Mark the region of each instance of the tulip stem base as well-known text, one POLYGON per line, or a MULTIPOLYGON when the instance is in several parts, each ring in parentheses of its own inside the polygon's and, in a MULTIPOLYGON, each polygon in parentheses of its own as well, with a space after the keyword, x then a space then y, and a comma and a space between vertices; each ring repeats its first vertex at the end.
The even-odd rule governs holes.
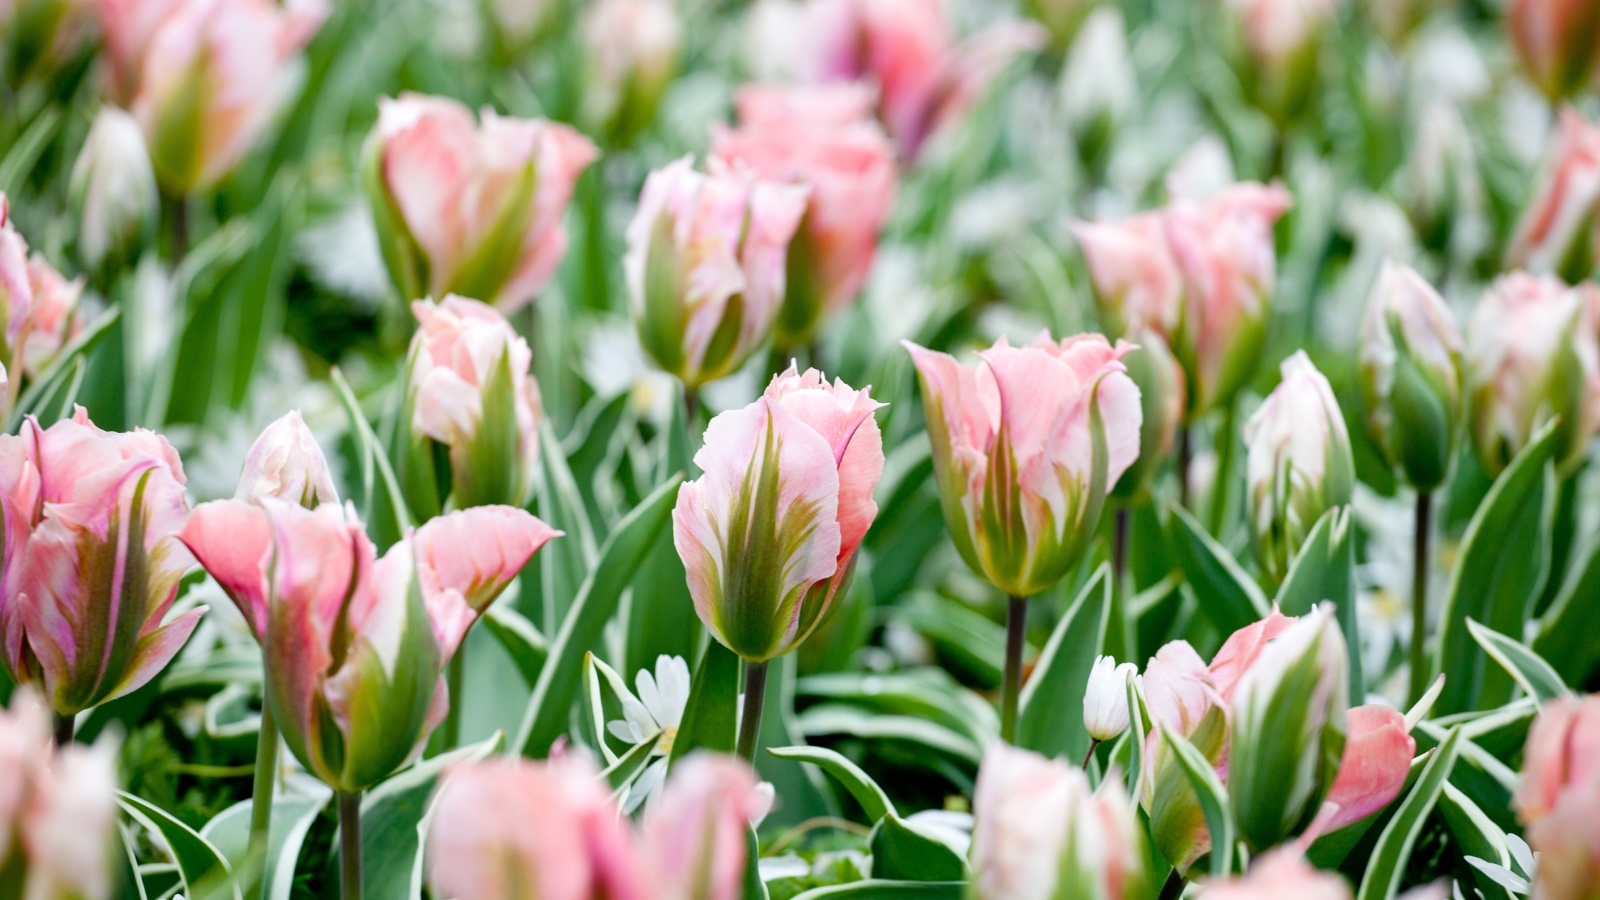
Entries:
POLYGON ((75 717, 71 715, 53 714, 52 720, 54 743, 56 747, 63 747, 73 742, 75 730, 75 717))
POLYGON ((1412 633, 1409 651, 1410 681, 1410 702, 1415 704, 1428 688, 1430 671, 1425 648, 1428 620, 1428 579, 1430 564, 1431 491, 1418 491, 1415 504, 1413 584, 1412 589, 1412 633))
POLYGON ((1001 738, 1009 743, 1015 742, 1022 671, 1022 660, 1026 627, 1027 609, 1027 598, 1012 596, 1008 601, 1004 667, 1002 675, 1001 718, 1001 738))
POLYGON ((362 843, 360 827, 361 792, 339 793, 337 797, 341 863, 341 900, 360 900, 362 893, 362 843))
POLYGON ((1173 867, 1161 890, 1158 900, 1177 900, 1182 896, 1187 880, 1173 867))
POLYGON ((746 663, 743 709, 740 721, 736 749, 738 755, 748 762, 754 763, 759 738, 769 663, 746 663))
POLYGON ((279 736, 269 705, 264 703, 261 711, 260 726, 254 771, 250 829, 248 846, 250 855, 258 855, 263 862, 268 849, 272 808, 275 791, 279 736))

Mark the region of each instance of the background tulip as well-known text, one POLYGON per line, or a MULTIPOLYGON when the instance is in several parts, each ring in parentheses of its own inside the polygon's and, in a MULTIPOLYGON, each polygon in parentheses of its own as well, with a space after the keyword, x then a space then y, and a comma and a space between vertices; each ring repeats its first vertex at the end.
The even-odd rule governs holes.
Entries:
POLYGON ((248 500, 259 497, 272 497, 313 509, 323 503, 338 503, 338 498, 328 464, 321 447, 297 410, 292 410, 266 427, 247 453, 235 495, 236 500, 248 500))
POLYGON ((1572 94, 1588 83, 1593 75, 1600 50, 1600 4, 1589 0, 1510 0, 1503 12, 1507 36, 1529 78, 1553 101, 1572 94))
POLYGON ((538 43, 558 22, 564 6, 557 0, 487 0, 483 8, 501 52, 508 56, 515 56, 518 52, 538 43))
POLYGON ((1230 0, 1228 5, 1235 13, 1243 39, 1245 53, 1239 61, 1247 88, 1255 102, 1281 125, 1296 119, 1308 109, 1312 91, 1317 83, 1319 51, 1322 32, 1337 10, 1337 0, 1230 0))
POLYGON ((647 810, 642 827, 645 851, 662 883, 665 900, 737 900, 743 896, 747 833, 769 813, 773 797, 769 786, 761 786, 749 765, 738 758, 701 752, 690 755, 674 766, 658 804, 647 810))
POLYGON ((1124 19, 1119 11, 1109 5, 1096 8, 1088 17, 1073 44, 1062 71, 1060 86, 1062 105, 1080 160, 1094 172, 1102 171, 1112 141, 1134 112, 1138 102, 1138 85, 1128 46, 1124 19))
POLYGON ((608 136, 612 145, 625 146, 654 119, 658 101, 676 73, 683 36, 682 24, 672 0, 597 0, 584 11, 583 36, 589 59, 589 79, 582 106, 582 117, 597 131, 608 136))
POLYGON ((1117 664, 1112 656, 1098 656, 1091 670, 1087 683, 1083 705, 1084 726, 1092 740, 1097 743, 1114 739, 1128 728, 1127 680, 1137 672, 1137 666, 1132 663, 1117 664))
POLYGON ((1286 847, 1264 855, 1253 862, 1246 875, 1211 882, 1200 890, 1199 895, 1204 900, 1269 900, 1282 897, 1294 897, 1298 900, 1348 900, 1353 895, 1348 883, 1337 874, 1317 869, 1307 862, 1298 848, 1286 847))
POLYGON ((112 101, 124 107, 130 107, 138 91, 151 41, 158 30, 187 0, 93 0, 98 16, 104 44, 104 56, 107 93, 112 101))
POLYGON ((1086 260, 1104 327, 1120 335, 1146 329, 1169 338, 1175 334, 1183 311, 1184 286, 1182 272, 1167 242, 1165 219, 1160 211, 1136 215, 1116 222, 1074 222, 1071 228, 1086 260))
POLYGON ((22 374, 18 349, 32 309, 33 293, 28 265, 28 246, 26 241, 16 230, 9 216, 9 203, 3 192, 0 192, 0 317, 3 317, 4 363, 8 370, 16 370, 14 381, 20 381, 22 374))
POLYGON ((378 121, 365 150, 363 182, 378 227, 380 246, 392 280, 403 301, 454 293, 488 302, 510 312, 528 304, 553 275, 569 244, 562 219, 577 179, 598 154, 593 144, 570 127, 540 119, 503 118, 486 107, 476 124, 468 108, 448 98, 403 94, 398 100, 380 99, 378 121))
POLYGON ((1122 500, 1136 499, 1147 490, 1155 475, 1174 453, 1186 406, 1186 384, 1183 370, 1171 353, 1162 337, 1151 331, 1142 329, 1130 333, 1129 338, 1137 345, 1122 358, 1128 376, 1138 388, 1141 408, 1140 444, 1137 458, 1117 481, 1113 493, 1122 500))
POLYGON ((1505 254, 1505 269, 1525 268, 1537 274, 1553 273, 1573 282, 1585 279, 1593 265, 1594 223, 1596 208, 1600 201, 1600 129, 1570 107, 1563 107, 1530 198, 1518 221, 1515 232, 1505 254))
POLYGON ((156 177, 136 119, 110 104, 100 107, 72 171, 71 195, 78 214, 77 249, 78 260, 89 272, 102 272, 128 264, 154 239, 161 199, 156 190, 156 177))
POLYGON ((1529 732, 1523 755, 1523 768, 1513 804, 1521 821, 1525 824, 1528 844, 1539 854, 1533 896, 1539 900, 1579 900, 1593 896, 1600 887, 1600 838, 1592 825, 1600 814, 1600 697, 1591 694, 1580 698, 1562 697, 1543 705, 1529 732))
POLYGON ((35 253, 29 258, 28 271, 32 300, 21 350, 20 373, 32 378, 42 374, 64 345, 78 330, 76 312, 84 290, 84 281, 81 277, 68 280, 40 255, 35 253))

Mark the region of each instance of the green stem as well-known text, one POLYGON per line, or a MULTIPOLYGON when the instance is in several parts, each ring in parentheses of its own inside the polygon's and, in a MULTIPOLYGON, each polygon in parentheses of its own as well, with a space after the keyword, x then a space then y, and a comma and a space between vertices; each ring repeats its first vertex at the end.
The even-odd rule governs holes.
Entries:
POLYGON ((464 639, 447 665, 446 676, 449 707, 446 717, 441 727, 442 739, 442 751, 452 749, 460 745, 460 714, 462 703, 462 689, 464 681, 464 659, 468 645, 464 639))
POLYGON ((53 714, 53 732, 55 747, 64 747, 72 743, 75 731, 75 717, 71 715, 53 714))
POLYGON ((737 755, 753 764, 758 744, 769 663, 746 663, 743 710, 737 740, 737 755))
POLYGON ((1428 687, 1430 671, 1425 650, 1426 635, 1428 622, 1428 581, 1430 552, 1431 492, 1419 490, 1415 504, 1414 533, 1414 558, 1412 596, 1412 633, 1410 645, 1410 703, 1416 703, 1428 687))
POLYGON ((360 900, 362 893, 362 846, 360 826, 361 791, 350 793, 338 793, 337 798, 341 860, 341 900, 360 900))
POLYGON ((1026 627, 1027 607, 1027 598, 1012 596, 1008 602, 1006 643, 1002 685, 1001 708, 1001 738, 1010 744, 1015 742, 1022 669, 1022 659, 1026 627))
POLYGON ((1209 519, 1209 532, 1220 541, 1224 539, 1222 531, 1226 523, 1231 487, 1236 425, 1236 401, 1229 401, 1224 406, 1222 423, 1216 437, 1217 464, 1213 481, 1209 519))
POLYGON ((255 763, 249 841, 249 852, 264 862, 269 843, 270 825, 275 788, 279 735, 269 704, 264 703, 261 711, 260 728, 255 763))

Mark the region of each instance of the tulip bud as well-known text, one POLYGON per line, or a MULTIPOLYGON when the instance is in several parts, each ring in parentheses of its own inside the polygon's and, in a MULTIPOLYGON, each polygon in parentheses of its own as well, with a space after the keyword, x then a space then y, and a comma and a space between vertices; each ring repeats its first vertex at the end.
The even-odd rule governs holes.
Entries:
POLYGON ((150 28, 132 109, 144 132, 156 176, 168 191, 181 196, 213 186, 233 170, 273 117, 294 74, 292 63, 301 48, 314 36, 329 13, 325 0, 291 0, 285 7, 272 0, 187 0, 150 11, 167 14, 150 28))
POLYGON ((1482 189, 1472 137, 1454 104, 1446 99, 1434 99, 1424 108, 1417 126, 1411 152, 1400 175, 1398 187, 1399 197, 1421 244, 1439 252, 1449 249, 1460 219, 1474 208, 1482 189))
POLYGON ((1028 597, 1053 585, 1076 563, 1098 525, 1105 496, 1138 456, 1142 413, 1139 393, 1120 359, 1133 348, 1120 340, 1115 347, 1098 334, 1079 335, 1054 343, 1043 332, 1031 347, 1013 348, 1002 338, 970 368, 950 356, 905 342, 918 369, 944 516, 956 547, 971 569, 1011 596, 1028 597))
POLYGON ((677 71, 683 28, 672 0, 598 0, 584 12, 582 34, 589 58, 589 74, 583 99, 582 117, 596 130, 608 134, 613 145, 624 146, 653 121, 658 101, 677 71))
POLYGON ((420 499, 436 493, 431 440, 449 447, 451 504, 455 509, 499 503, 521 507, 527 499, 538 457, 538 422, 542 414, 538 385, 529 372, 532 356, 526 340, 516 334, 504 316, 490 305, 451 295, 438 304, 427 301, 412 302, 412 310, 420 325, 414 336, 408 362, 407 408, 412 435, 408 447, 402 448, 401 478, 421 509, 438 509, 439 503, 420 499))
POLYGON ((1282 380, 1246 424, 1248 517, 1255 551, 1264 571, 1275 583, 1282 580, 1299 548, 1323 513, 1333 507, 1350 503, 1354 485, 1354 464, 1348 432, 1330 385, 1301 350, 1281 364, 1282 380))
POLYGON ((72 172, 70 191, 78 217, 76 241, 77 257, 86 271, 99 272, 115 270, 135 260, 156 233, 159 213, 159 199, 153 169, 136 119, 110 104, 101 106, 72 172))
POLYGON ((1595 207, 1600 201, 1600 127, 1590 123, 1571 107, 1563 107, 1539 174, 1506 252, 1504 269, 1524 268, 1536 274, 1554 273, 1574 283, 1586 277, 1593 265, 1595 207))
POLYGON ((1564 697, 1548 702, 1541 709, 1526 739, 1520 782, 1512 802, 1520 821, 1525 824, 1528 843, 1539 856, 1533 896, 1542 900, 1582 900, 1593 896, 1600 885, 1600 849, 1594 825, 1600 815, 1600 708, 1600 696, 1587 695, 1580 698, 1564 697))
POLYGON ((4 363, 20 379, 22 375, 19 356, 19 343, 27 325, 33 303, 33 293, 28 260, 28 246, 26 241, 15 229, 9 217, 9 203, 4 193, 0 191, 0 335, 3 335, 4 363))
POLYGON ((647 810, 642 829, 646 854, 665 889, 662 895, 669 900, 736 900, 744 896, 743 885, 746 862, 746 835, 769 812, 774 798, 769 786, 760 785, 751 766, 736 757, 699 751, 676 763, 657 804, 647 810))
POLYGON ((1362 325, 1360 356, 1360 379, 1368 429, 1390 463, 1413 487, 1428 492, 1442 484, 1454 459, 1463 415, 1462 341, 1452 313, 1435 290, 1415 270, 1386 262, 1375 284, 1362 325))
POLYGON ((54 360, 64 344, 81 329, 76 313, 84 288, 84 279, 80 277, 69 281, 64 277, 39 254, 35 252, 29 260, 28 269, 32 302, 25 328, 21 356, 21 373, 31 378, 41 374, 54 360))
POLYGON ((1084 774, 1068 764, 996 741, 990 744, 980 768, 974 798, 975 827, 972 850, 974 895, 980 900, 1026 900, 1087 897, 1109 900, 1144 896, 1148 878, 1143 828, 1118 779, 1107 779, 1098 792, 1092 791, 1084 774))
POLYGON ((125 108, 131 105, 138 91, 150 43, 155 33, 187 0, 93 0, 99 20, 103 41, 102 54, 109 100, 125 108))
POLYGON ((1564 475, 1580 465, 1586 444, 1600 429, 1600 290, 1590 283, 1570 288, 1554 277, 1515 272, 1493 281, 1475 308, 1467 327, 1469 430, 1481 464, 1491 476, 1498 474, 1527 442, 1534 431, 1555 416, 1560 415, 1555 458, 1564 475))
POLYGON ((1595 71, 1600 44, 1594 37, 1600 29, 1600 4, 1591 0, 1510 0, 1503 13, 1508 37, 1530 79, 1553 102, 1573 94, 1588 84, 1595 71))
POLYGON ((1392 707, 1381 705, 1366 705, 1350 709, 1347 717, 1348 733, 1336 776, 1325 799, 1325 803, 1335 805, 1336 811, 1324 826, 1324 833, 1331 833, 1363 819, 1388 806, 1403 789, 1416 749, 1415 740, 1411 737, 1405 717, 1392 707))
POLYGON ((805 214, 787 252, 785 298, 775 322, 775 343, 782 348, 808 345, 819 327, 854 300, 866 279, 876 248, 878 233, 893 204, 895 189, 894 150, 879 126, 871 118, 872 93, 860 84, 804 87, 749 86, 740 90, 737 102, 741 127, 714 131, 712 153, 731 167, 745 165, 763 179, 810 186, 805 214))
POLYGON ((1100 6, 1091 13, 1073 44, 1062 71, 1060 86, 1062 108, 1081 160, 1092 169, 1099 170, 1107 156, 1111 142, 1137 106, 1139 99, 1138 85, 1130 57, 1122 14, 1112 6, 1100 6))
POLYGON ((1172 454, 1177 441, 1177 430, 1182 424, 1186 401, 1184 372, 1160 336, 1150 330, 1138 330, 1129 335, 1137 346, 1123 358, 1128 376, 1139 389, 1142 414, 1139 455, 1137 459, 1115 484, 1114 495, 1123 500, 1137 497, 1146 490, 1154 475, 1172 454))
POLYGON ((807 187, 755 180, 746 170, 728 167, 713 157, 708 174, 695 173, 687 156, 648 175, 637 212, 629 227, 623 264, 640 342, 658 366, 677 376, 691 389, 736 371, 767 336, 785 299, 785 269, 789 244, 804 214, 809 193, 807 187))
POLYGON ((1336 873, 1319 870, 1306 861, 1298 847, 1288 846, 1263 855, 1252 864, 1248 873, 1242 876, 1213 881, 1202 887, 1198 895, 1201 900, 1277 900, 1290 897, 1300 900, 1350 900, 1352 894, 1348 883, 1336 873))
POLYGON ((760 663, 785 654, 809 635, 850 578, 856 551, 878 511, 872 495, 883 468, 882 442, 868 390, 855 391, 839 380, 830 388, 816 369, 799 376, 794 368, 775 378, 763 396, 745 408, 721 413, 712 420, 694 462, 705 474, 680 488, 673 516, 675 546, 685 566, 697 614, 716 639, 751 663, 760 663))
POLYGON ((403 94, 398 100, 380 99, 378 121, 364 151, 363 183, 374 215, 384 259, 396 289, 405 301, 454 293, 492 303, 508 313, 526 305, 549 281, 566 251, 568 240, 562 219, 576 181, 598 152, 592 143, 570 127, 548 121, 501 117, 486 107, 476 124, 469 109, 449 98, 403 94))
POLYGON ((1168 245, 1164 218, 1161 212, 1148 212, 1115 222, 1075 222, 1070 226, 1087 263, 1102 321, 1108 332, 1124 334, 1146 329, 1168 337, 1176 332, 1183 309, 1183 275, 1168 245))
POLYGON ((1337 9, 1337 0, 1230 0, 1228 5, 1237 17, 1245 52, 1238 63, 1246 90, 1257 105, 1281 125, 1295 119, 1308 110, 1317 81, 1320 44, 1323 30, 1337 9))
POLYGON ((325 456, 315 437, 305 424, 298 410, 292 410, 269 425, 260 435, 247 453, 234 499, 247 501, 259 497, 272 497, 313 509, 324 503, 339 503, 325 456))
POLYGON ((1114 739, 1129 727, 1129 715, 1127 701, 1127 680, 1137 672, 1137 667, 1132 663, 1117 664, 1112 656, 1098 656, 1090 672, 1083 703, 1083 713, 1085 729, 1094 741, 1103 742, 1114 739))
POLYGON ((458 765, 448 770, 430 816, 426 855, 427 877, 433 896, 481 900, 522 900, 526 898, 607 898, 611 900, 644 900, 658 896, 642 866, 627 819, 620 816, 592 764, 582 755, 570 753, 547 761, 496 759, 458 765))

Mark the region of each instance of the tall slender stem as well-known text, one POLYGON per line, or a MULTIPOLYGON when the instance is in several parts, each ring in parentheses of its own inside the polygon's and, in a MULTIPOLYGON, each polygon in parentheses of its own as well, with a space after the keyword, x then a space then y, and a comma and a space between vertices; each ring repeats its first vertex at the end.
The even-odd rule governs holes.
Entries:
POLYGON ((1427 688, 1430 674, 1425 648, 1428 621, 1427 600, 1430 552, 1431 491, 1418 491, 1415 504, 1414 535, 1414 559, 1412 593, 1412 633, 1410 647, 1410 697, 1412 704, 1420 699, 1427 688))
POLYGON ((1228 511, 1235 440, 1235 420, 1236 402, 1230 401, 1223 406, 1223 418, 1215 445, 1217 462, 1212 488, 1209 515, 1209 530, 1213 537, 1222 540, 1228 511))
POLYGON ((361 792, 339 793, 337 797, 341 860, 341 900, 360 900, 362 893, 362 844, 360 830, 361 792))
POLYGON ((1184 508, 1192 510, 1189 477, 1192 459, 1191 430, 1189 424, 1185 422, 1179 426, 1179 441, 1177 462, 1179 483, 1179 502, 1184 508))
POLYGON ((453 749, 460 744, 460 712, 462 704, 462 689, 464 678, 464 659, 468 645, 464 639, 447 665, 446 676, 449 707, 445 720, 441 725, 443 750, 453 749))
POLYGON ((1127 545, 1130 516, 1128 506, 1118 504, 1114 516, 1114 524, 1112 554, 1112 564, 1114 577, 1119 590, 1121 585, 1126 566, 1127 545))
POLYGON ((769 663, 746 663, 744 701, 737 741, 737 755, 753 764, 758 745, 769 663))
POLYGON ((172 250, 174 266, 182 261, 187 254, 189 241, 188 202, 187 195, 174 198, 172 210, 172 250))
POLYGON ((1175 867, 1170 873, 1160 892, 1159 900, 1178 900, 1182 895, 1186 883, 1175 867))
POLYGON ((73 741, 75 729, 75 717, 71 715, 54 714, 53 719, 53 734, 55 747, 64 747, 73 741))
POLYGON ((249 839, 248 847, 251 854, 259 854, 263 861, 269 845, 270 825, 275 788, 279 735, 269 704, 263 703, 255 763, 249 839))
POLYGON ((685 424, 687 429, 691 434, 695 433, 695 425, 699 404, 698 390, 685 385, 683 393, 683 401, 685 416, 685 424))
POLYGON ((1082 762, 1081 768, 1087 772, 1096 750, 1101 742, 1097 739, 1091 738, 1091 742, 1088 750, 1082 762))
POLYGON ((1022 674, 1022 661, 1027 615, 1027 598, 1012 596, 1008 600, 1006 642, 1002 686, 1001 709, 1001 738, 1009 743, 1014 743, 1015 739, 1022 674))

